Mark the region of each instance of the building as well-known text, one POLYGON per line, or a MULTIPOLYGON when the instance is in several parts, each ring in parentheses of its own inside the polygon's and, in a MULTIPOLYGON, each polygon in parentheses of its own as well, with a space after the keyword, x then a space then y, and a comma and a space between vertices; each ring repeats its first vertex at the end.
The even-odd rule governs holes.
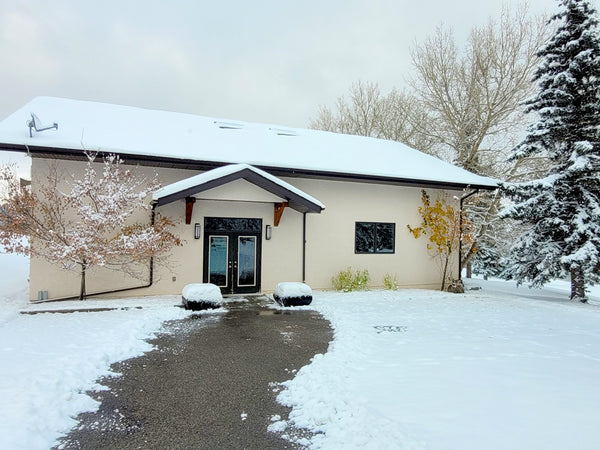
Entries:
MULTIPOLYGON (((217 119, 184 114, 57 98, 38 97, 0 123, 0 150, 25 152, 32 157, 31 189, 38 190, 52 164, 73 175, 81 174, 87 160, 84 151, 118 154, 126 162, 151 177, 156 171, 164 188, 154 193, 155 208, 162 214, 180 221, 176 231, 185 244, 173 250, 170 266, 148 268, 147 283, 100 268, 87 276, 87 295, 125 288, 121 295, 178 294, 186 283, 213 281, 226 293, 270 292, 280 281, 304 281, 314 289, 331 289, 331 277, 347 267, 369 270, 373 287, 382 287, 385 274, 396 275, 402 287, 439 288, 441 277, 439 267, 427 252, 425 239, 416 240, 405 227, 420 223, 421 189, 447 191, 458 197, 474 190, 492 190, 498 187, 494 179, 478 176, 397 142, 311 130, 217 119)), ((31 298, 36 299, 39 291, 47 291, 49 298, 61 298, 78 294, 79 276, 32 257, 30 271, 31 298)), ((457 258, 452 276, 457 277, 457 258)))

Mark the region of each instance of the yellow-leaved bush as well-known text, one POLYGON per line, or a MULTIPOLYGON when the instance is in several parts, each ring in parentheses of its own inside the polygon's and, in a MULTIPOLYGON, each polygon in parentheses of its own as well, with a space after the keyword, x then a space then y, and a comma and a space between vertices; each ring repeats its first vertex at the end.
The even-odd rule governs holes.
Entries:
POLYGON ((440 263, 442 270, 442 279, 441 290, 445 290, 446 284, 448 267, 452 255, 458 252, 462 240, 463 246, 471 243, 473 239, 473 227, 470 221, 462 216, 462 227, 460 209, 452 206, 452 197, 444 192, 439 192, 434 202, 425 190, 422 190, 422 205, 417 209, 422 219, 420 226, 414 228, 407 224, 408 229, 416 239, 422 236, 427 236, 428 240, 427 247, 430 252, 440 263))

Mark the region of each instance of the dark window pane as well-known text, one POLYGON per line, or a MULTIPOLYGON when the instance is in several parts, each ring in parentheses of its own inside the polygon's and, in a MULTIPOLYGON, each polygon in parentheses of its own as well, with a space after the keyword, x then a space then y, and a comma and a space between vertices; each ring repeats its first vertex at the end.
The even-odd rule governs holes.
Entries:
POLYGON ((231 218, 222 218, 206 217, 204 223, 205 231, 216 231, 255 232, 261 232, 262 226, 262 219, 231 218))
POLYGON ((375 228, 373 223, 357 222, 355 230, 355 253, 373 253, 375 250, 375 228))
POLYGON ((255 277, 256 263, 256 237, 246 237, 242 236, 238 238, 238 286, 254 286, 256 283, 255 277))
POLYGON ((376 238, 377 242, 376 253, 394 253, 394 247, 395 223, 377 223, 376 226, 376 238))
POLYGON ((227 286, 227 272, 228 250, 228 236, 209 236, 209 243, 210 247, 209 256, 209 282, 218 286, 223 287, 227 286))

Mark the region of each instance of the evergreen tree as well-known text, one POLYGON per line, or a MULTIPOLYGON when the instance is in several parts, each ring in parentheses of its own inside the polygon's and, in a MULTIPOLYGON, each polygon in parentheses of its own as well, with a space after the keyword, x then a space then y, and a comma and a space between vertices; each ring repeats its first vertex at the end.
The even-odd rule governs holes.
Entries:
POLYGON ((527 231, 521 235, 511 250, 509 260, 510 264, 504 275, 519 282, 528 281, 534 286, 540 286, 557 277, 571 276, 571 298, 586 302, 585 284, 600 282, 600 42, 596 12, 587 0, 560 0, 561 11, 549 20, 557 25, 556 32, 539 52, 542 61, 534 76, 539 86, 539 93, 527 103, 527 111, 536 113, 539 120, 529 127, 527 138, 513 150, 512 159, 516 160, 533 155, 544 155, 550 159, 552 166, 544 178, 524 183, 505 184, 503 188, 514 203, 504 214, 530 226, 527 231))

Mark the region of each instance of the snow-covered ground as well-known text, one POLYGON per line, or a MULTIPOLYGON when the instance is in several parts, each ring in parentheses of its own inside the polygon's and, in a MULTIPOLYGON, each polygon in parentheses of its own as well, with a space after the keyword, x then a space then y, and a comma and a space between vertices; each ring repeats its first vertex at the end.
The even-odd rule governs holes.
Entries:
MULTIPOLYGON (((294 427, 304 427, 318 433, 306 446, 326 449, 371 448, 488 449, 597 448, 600 437, 600 382, 600 288, 590 290, 591 305, 568 302, 569 283, 554 282, 545 290, 531 290, 501 281, 471 280, 467 286, 478 288, 461 295, 416 290, 343 293, 314 292, 313 307, 331 321, 335 334, 328 352, 300 370, 294 379, 283 384, 278 401, 293 407, 289 418, 274 418, 270 429, 290 437, 301 436, 294 427)), ((18 307, 30 310, 82 306, 80 301, 27 306, 25 259, 9 255, 0 256, 0 448, 47 449, 76 423, 74 418, 79 412, 96 409, 97 403, 84 393, 98 387, 97 378, 108 374, 111 363, 133 357, 151 349, 146 340, 155 334, 165 320, 183 317, 188 313, 172 306, 179 298, 127 299, 116 301, 85 301, 85 307, 131 307, 143 302, 146 308, 86 313, 18 315, 18 307)))
POLYGON ((62 314, 52 313, 18 317, 5 323, 0 329, 0 358, 2 365, 0 376, 0 448, 48 449, 56 439, 76 424, 74 417, 81 412, 96 410, 97 402, 87 395, 85 391, 100 387, 95 383, 98 378, 110 374, 109 368, 112 363, 141 355, 153 347, 145 341, 158 331, 165 320, 181 318, 187 313, 182 309, 173 307, 172 301, 162 306, 140 309, 62 314))
POLYGON ((178 301, 173 297, 147 299, 127 299, 116 301, 98 301, 50 303, 36 306, 27 305, 27 259, 12 255, 0 255, 0 406, 0 449, 49 449, 55 440, 76 424, 74 417, 81 412, 96 410, 97 402, 84 393, 90 389, 102 389, 95 381, 100 377, 111 374, 109 368, 112 363, 140 355, 153 347, 145 341, 155 335, 165 320, 182 318, 188 314, 184 309, 172 307, 178 301), (18 308, 24 308, 28 310, 79 307, 131 307, 144 303, 143 309, 132 308, 112 311, 64 314, 54 313, 30 315, 18 315, 18 308))
POLYGON ((600 442, 600 312, 598 290, 591 292, 595 306, 568 302, 568 284, 558 282, 546 290, 516 289, 512 282, 473 280, 467 286, 482 288, 462 295, 417 290, 349 293, 315 293, 312 307, 322 313, 334 326, 334 339, 326 355, 318 355, 291 380, 285 383, 278 397, 280 402, 293 408, 288 421, 276 421, 270 428, 294 439, 294 427, 304 427, 318 433, 307 445, 313 448, 336 449, 343 448, 392 449, 415 448, 442 449, 597 449, 600 442))
POLYGON ((9 319, 16 317, 19 308, 27 302, 28 298, 28 283, 29 269, 28 258, 14 254, 0 253, 0 326, 9 319))

